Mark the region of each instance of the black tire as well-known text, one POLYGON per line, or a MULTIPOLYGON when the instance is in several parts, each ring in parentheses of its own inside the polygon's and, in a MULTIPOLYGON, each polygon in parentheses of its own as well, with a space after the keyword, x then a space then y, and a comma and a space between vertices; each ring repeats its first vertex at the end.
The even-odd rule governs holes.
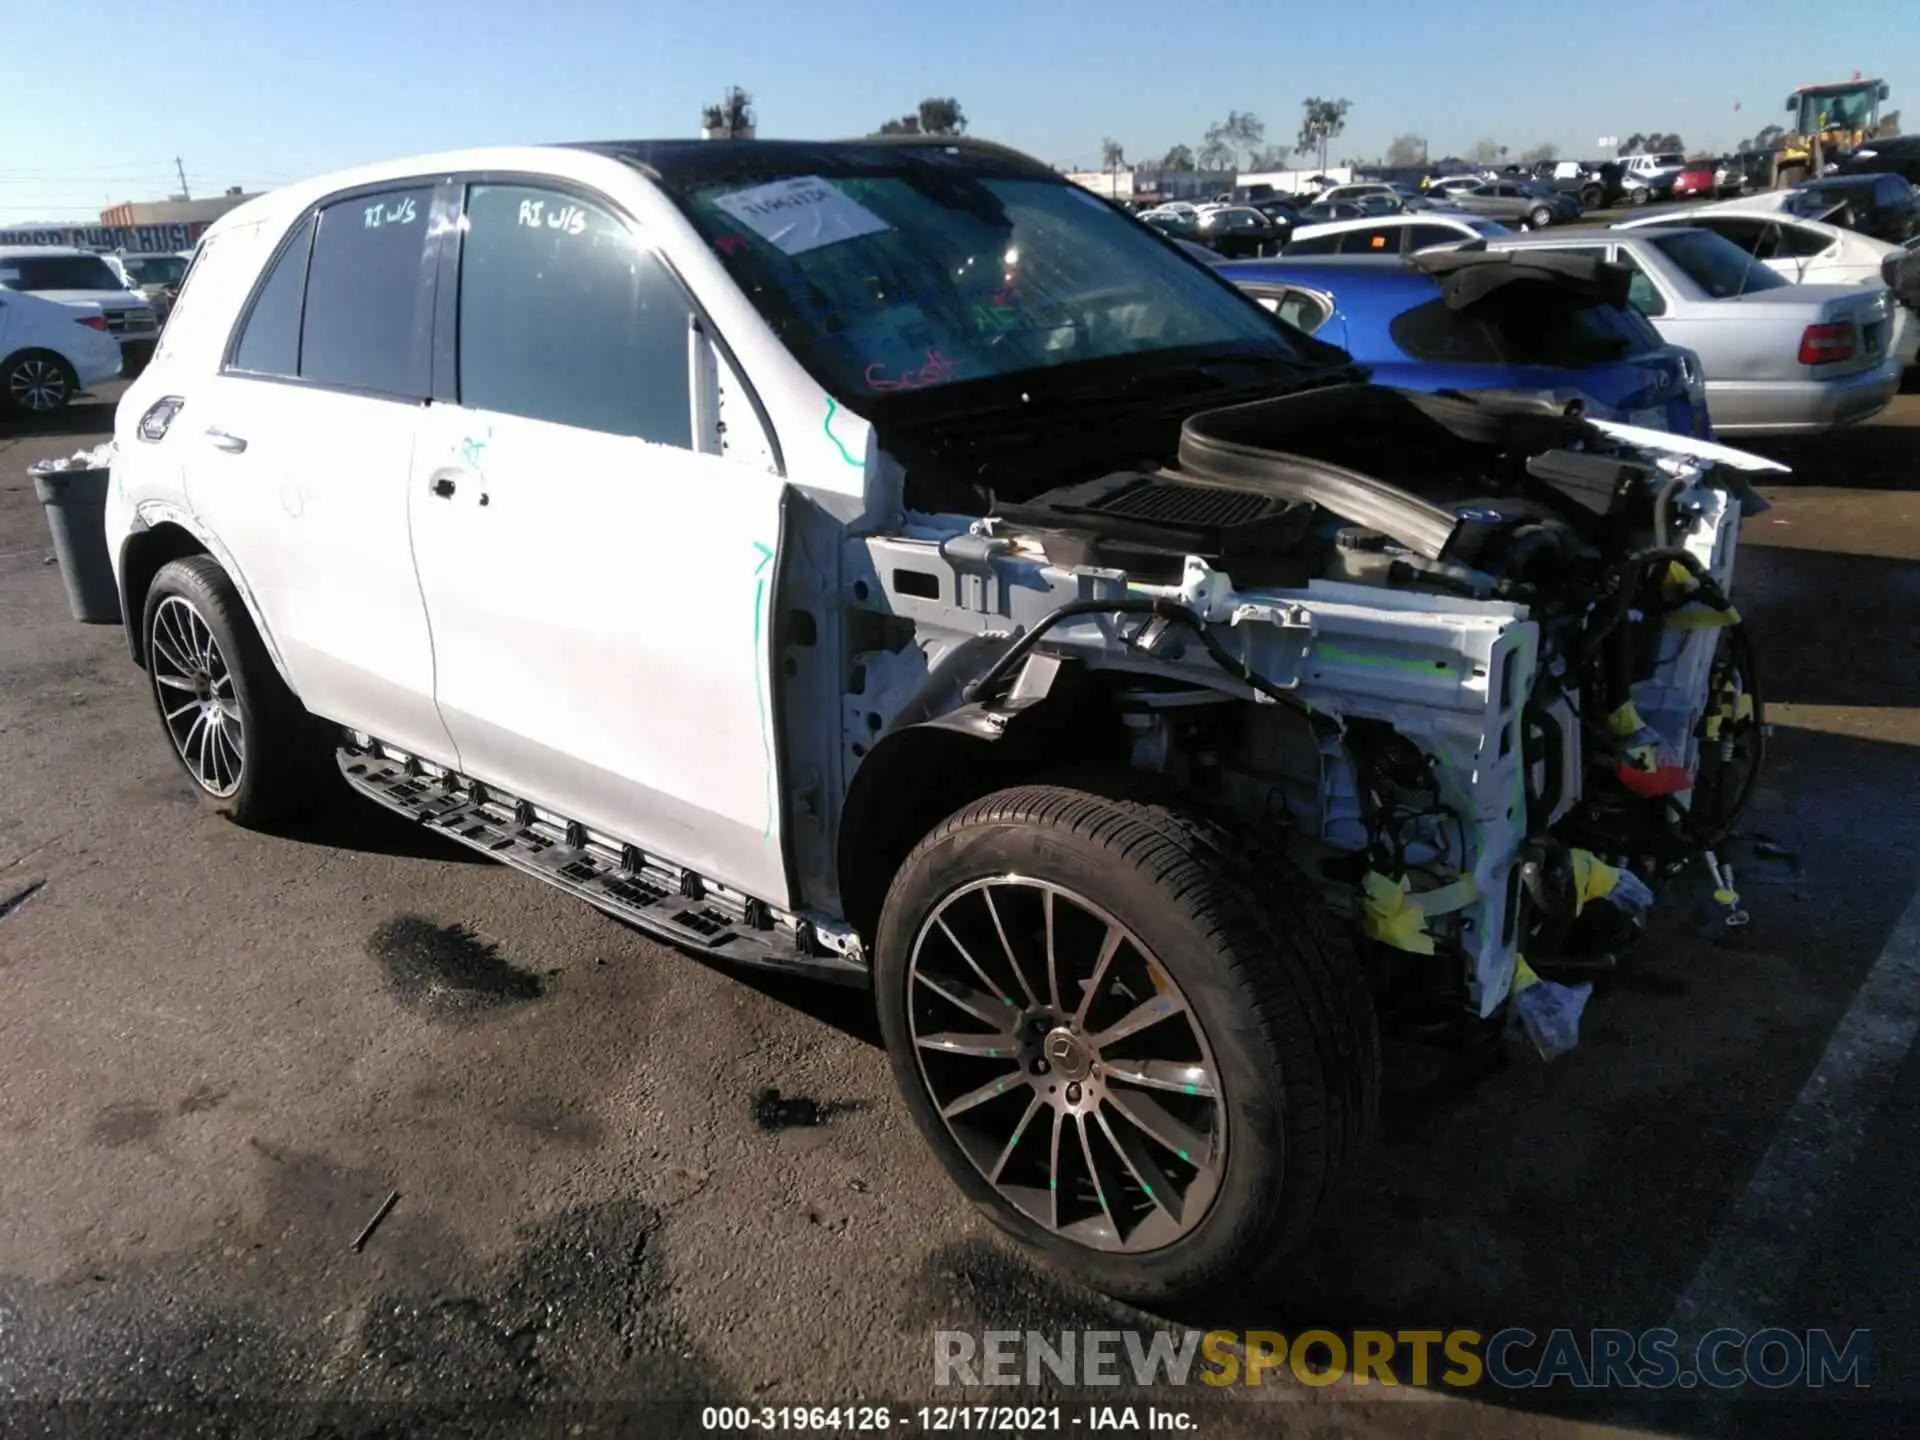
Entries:
POLYGON ((23 350, 0 362, 0 404, 10 413, 18 415, 49 415, 64 409, 79 391, 77 375, 63 357, 49 350, 23 350))
POLYGON ((878 929, 874 977, 880 1022, 898 1083, 920 1130, 960 1188, 1007 1233, 1039 1257, 1111 1296, 1156 1303, 1188 1297, 1255 1276, 1300 1242, 1375 1126, 1380 1085, 1378 1032, 1370 999, 1350 943, 1307 882, 1277 849, 1130 775, 1060 784, 1029 784, 985 796, 944 821, 916 847, 893 880, 878 929), (1162 1247, 1118 1253, 1068 1238, 1014 1206, 959 1145, 943 1119, 915 1045, 911 964, 926 919, 982 879, 1061 885, 1092 902, 1135 935, 1183 995, 1215 1066, 1226 1154, 1202 1218, 1162 1247))
POLYGON ((1579 197, 1580 202, 1584 210, 1593 210, 1602 208, 1605 198, 1604 190, 1598 186, 1590 186, 1581 190, 1579 197))
POLYGON ((1534 208, 1529 214, 1529 222, 1533 229, 1543 229, 1551 224, 1553 216, 1551 209, 1545 205, 1541 205, 1534 208))
POLYGON ((258 827, 308 814, 325 792, 329 776, 325 740, 329 730, 306 711, 276 671, 229 576, 211 556, 199 555, 169 562, 156 575, 147 593, 142 622, 143 652, 156 709, 174 755, 204 800, 242 826, 258 827), (212 660, 199 667, 194 643, 182 640, 188 611, 204 625, 212 660), (209 673, 208 683, 193 691, 177 683, 197 667, 209 673), (214 722, 180 710, 187 704, 226 712, 214 722), (218 732, 237 714, 240 727, 236 745, 231 728, 218 732))

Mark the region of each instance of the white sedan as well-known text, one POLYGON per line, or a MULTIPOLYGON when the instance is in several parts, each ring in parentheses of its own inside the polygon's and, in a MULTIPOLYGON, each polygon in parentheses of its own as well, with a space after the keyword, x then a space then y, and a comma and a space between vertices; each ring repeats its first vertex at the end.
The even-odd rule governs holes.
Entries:
POLYGON ((1286 256, 1321 254, 1403 254, 1514 234, 1508 226, 1481 217, 1446 211, 1423 211, 1331 221, 1297 227, 1281 253, 1286 256))
POLYGON ((121 347, 110 333, 100 305, 88 302, 55 302, 33 293, 11 290, 0 277, 0 410, 23 414, 47 414, 65 407, 77 393, 120 375, 122 363, 121 347))

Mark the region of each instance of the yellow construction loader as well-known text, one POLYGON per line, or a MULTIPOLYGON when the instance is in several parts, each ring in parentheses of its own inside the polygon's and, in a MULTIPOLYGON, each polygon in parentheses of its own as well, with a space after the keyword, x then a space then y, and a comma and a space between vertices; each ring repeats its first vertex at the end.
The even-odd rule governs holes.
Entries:
POLYGON ((1858 71, 1851 81, 1801 86, 1786 101, 1786 110, 1794 116, 1789 133, 1778 142, 1773 164, 1775 188, 1782 188, 1821 173, 1825 167, 1875 136, 1895 134, 1897 121, 1882 119, 1881 104, 1889 98, 1891 88, 1879 79, 1862 79, 1858 71))

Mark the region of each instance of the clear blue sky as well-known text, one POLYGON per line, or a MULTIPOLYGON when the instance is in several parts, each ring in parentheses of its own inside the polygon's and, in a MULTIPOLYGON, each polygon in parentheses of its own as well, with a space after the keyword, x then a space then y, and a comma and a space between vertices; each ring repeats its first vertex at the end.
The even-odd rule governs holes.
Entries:
POLYGON ((1517 150, 1544 140, 1585 156, 1602 134, 1677 130, 1690 146, 1723 148, 1782 116, 1793 85, 1879 72, 1920 129, 1920 0, 1535 0, 1531 1, 1334 0, 1323 6, 1256 0, 973 0, 937 5, 908 0, 708 0, 708 4, 565 0, 146 0, 95 0, 90 5, 8 5, 0 70, 0 222, 46 218, 88 221, 109 201, 158 198, 172 188, 172 157, 183 156, 194 193, 268 185, 372 160, 467 144, 690 134, 702 105, 736 82, 754 94, 763 136, 862 134, 932 93, 959 97, 975 132, 1060 164, 1096 164, 1105 134, 1141 160, 1199 136, 1229 109, 1250 110, 1266 120, 1269 141, 1292 143, 1305 95, 1346 96, 1353 110, 1333 153, 1377 154, 1403 130, 1426 135, 1436 157, 1489 135, 1517 150))

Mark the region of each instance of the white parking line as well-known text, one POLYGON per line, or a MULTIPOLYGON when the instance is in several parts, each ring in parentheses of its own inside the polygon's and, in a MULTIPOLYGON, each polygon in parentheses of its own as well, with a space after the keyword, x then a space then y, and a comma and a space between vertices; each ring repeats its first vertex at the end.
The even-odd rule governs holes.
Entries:
POLYGON ((1680 1354, 1688 1354, 1705 1332, 1721 1325, 1748 1332, 1786 1319, 1772 1313, 1807 1262, 1822 1221, 1840 1196, 1860 1154, 1867 1130, 1920 1030, 1920 891, 1915 892, 1744 1192, 1735 1203, 1698 1271, 1677 1300, 1668 1325, 1681 1336, 1680 1354))

